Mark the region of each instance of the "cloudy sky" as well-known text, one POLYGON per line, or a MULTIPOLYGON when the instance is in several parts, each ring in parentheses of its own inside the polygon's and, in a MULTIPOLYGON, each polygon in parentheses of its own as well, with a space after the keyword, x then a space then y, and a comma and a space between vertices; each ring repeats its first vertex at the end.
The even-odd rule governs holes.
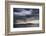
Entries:
POLYGON ((26 9, 19 9, 15 11, 14 14, 15 15, 21 16, 30 15, 32 14, 32 10, 28 9, 24 10, 26 9))
POLYGON ((13 9, 14 15, 22 16, 31 15, 33 14, 31 13, 35 14, 38 14, 39 12, 39 10, 38 9, 34 9, 24 8, 15 8, 13 9))
POLYGON ((28 11, 24 10, 20 12, 14 12, 15 15, 23 16, 27 15, 31 15, 32 14, 32 10, 28 11))

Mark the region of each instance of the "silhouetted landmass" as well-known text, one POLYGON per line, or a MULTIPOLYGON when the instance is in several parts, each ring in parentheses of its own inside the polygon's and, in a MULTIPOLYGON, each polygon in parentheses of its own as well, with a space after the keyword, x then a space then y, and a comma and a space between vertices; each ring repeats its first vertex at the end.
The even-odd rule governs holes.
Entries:
POLYGON ((29 23, 25 24, 14 24, 14 28, 18 28, 27 27, 39 27, 39 24, 36 24, 29 23))

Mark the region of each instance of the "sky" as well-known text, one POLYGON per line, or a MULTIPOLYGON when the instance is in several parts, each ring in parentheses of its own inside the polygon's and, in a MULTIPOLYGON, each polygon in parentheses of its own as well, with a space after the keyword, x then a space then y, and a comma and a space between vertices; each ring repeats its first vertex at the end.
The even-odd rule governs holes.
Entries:
POLYGON ((36 9, 29 9, 19 8, 15 8, 13 9, 14 11, 14 15, 22 16, 31 15, 33 14, 31 13, 38 13, 38 10, 36 9))
POLYGON ((32 10, 28 11, 24 10, 20 12, 16 12, 13 14, 21 16, 30 15, 32 14, 32 10))

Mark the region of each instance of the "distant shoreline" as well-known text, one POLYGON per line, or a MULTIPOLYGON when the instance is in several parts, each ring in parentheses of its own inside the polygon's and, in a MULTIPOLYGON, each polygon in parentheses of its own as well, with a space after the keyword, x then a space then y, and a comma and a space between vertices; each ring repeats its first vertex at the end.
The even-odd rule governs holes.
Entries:
POLYGON ((36 24, 28 23, 26 24, 14 24, 14 26, 12 27, 17 28, 28 27, 39 27, 39 24, 36 24))

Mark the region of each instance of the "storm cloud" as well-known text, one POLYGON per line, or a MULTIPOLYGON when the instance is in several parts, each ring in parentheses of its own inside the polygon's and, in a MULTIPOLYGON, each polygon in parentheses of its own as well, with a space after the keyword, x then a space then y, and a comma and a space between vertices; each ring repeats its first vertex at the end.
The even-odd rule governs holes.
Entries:
POLYGON ((27 15, 31 15, 33 11, 32 10, 26 11, 28 10, 23 10, 20 12, 14 12, 14 15, 23 16, 27 15))

